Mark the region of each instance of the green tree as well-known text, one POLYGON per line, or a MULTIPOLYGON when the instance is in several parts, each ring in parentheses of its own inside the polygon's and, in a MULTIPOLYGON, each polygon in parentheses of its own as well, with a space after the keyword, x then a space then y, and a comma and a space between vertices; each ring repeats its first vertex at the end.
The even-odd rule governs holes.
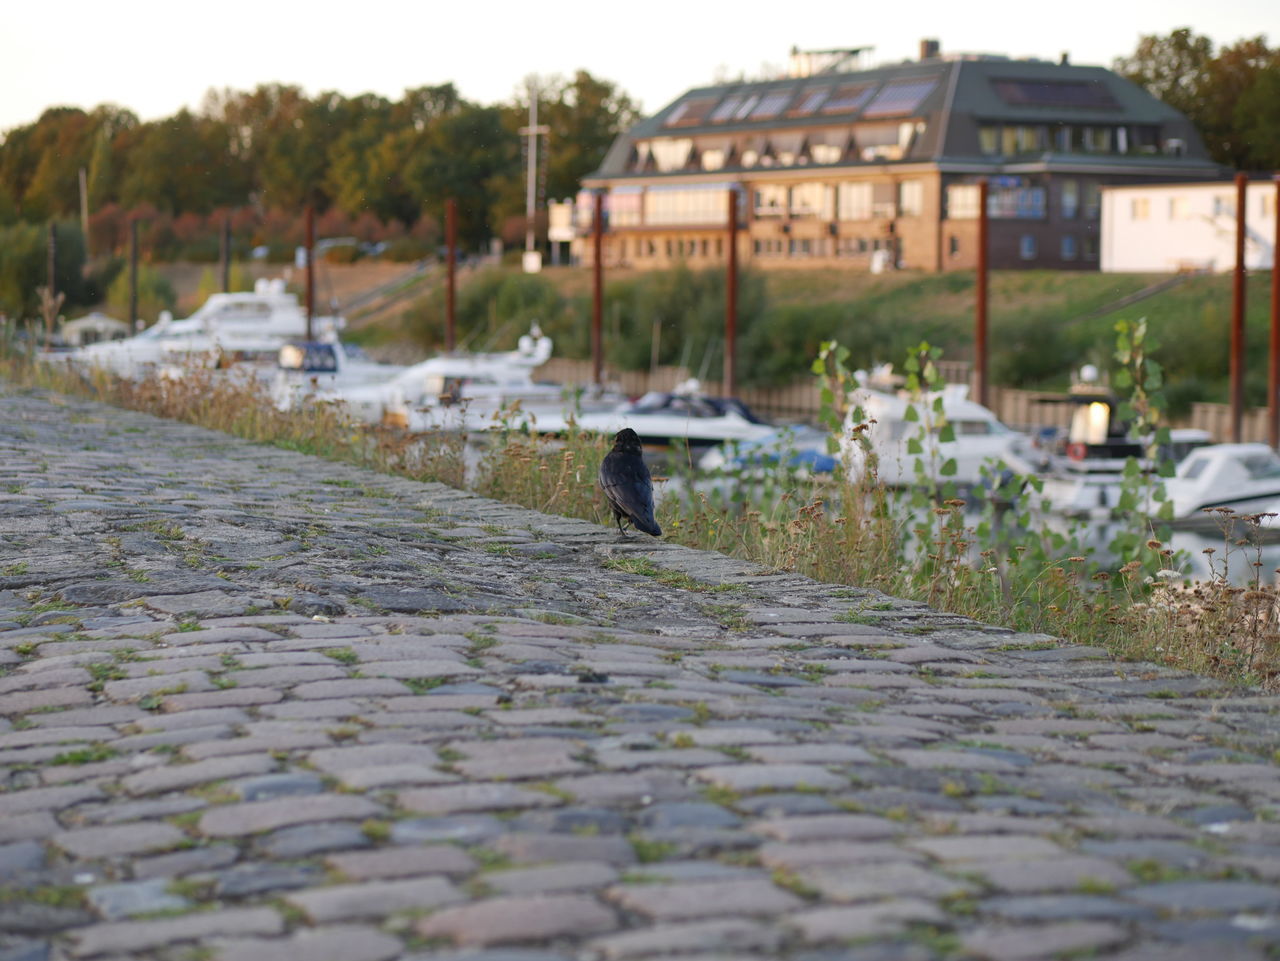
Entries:
POLYGON ((137 132, 137 140, 132 147, 130 165, 121 182, 121 202, 126 208, 148 202, 164 213, 192 212, 206 214, 218 206, 245 203, 248 195, 248 169, 229 149, 227 125, 194 114, 184 108, 172 118, 143 125, 137 132))

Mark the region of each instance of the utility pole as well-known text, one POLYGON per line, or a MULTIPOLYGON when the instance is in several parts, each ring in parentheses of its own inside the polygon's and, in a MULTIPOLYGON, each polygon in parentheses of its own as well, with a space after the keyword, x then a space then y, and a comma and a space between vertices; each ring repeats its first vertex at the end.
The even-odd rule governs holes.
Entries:
POLYGON ((48 224, 47 241, 47 286, 51 297, 57 293, 56 273, 57 245, 55 226, 52 221, 48 224))
POLYGON ((526 273, 537 273, 541 266, 540 259, 536 256, 535 238, 537 157, 537 137, 551 130, 547 125, 538 125, 538 91, 536 79, 531 78, 529 82, 529 125, 518 129, 518 134, 528 137, 528 161, 526 199, 526 237, 523 267, 526 273))

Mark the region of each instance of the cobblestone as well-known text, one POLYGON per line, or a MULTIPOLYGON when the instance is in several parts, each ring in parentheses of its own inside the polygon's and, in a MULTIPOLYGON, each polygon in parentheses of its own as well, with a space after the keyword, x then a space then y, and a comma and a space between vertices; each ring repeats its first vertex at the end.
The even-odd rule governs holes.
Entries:
POLYGON ((1277 700, 1149 665, 1110 662, 1097 648, 1044 648, 1047 638, 998 630, 876 594, 860 595, 719 556, 608 530, 128 412, 0 388, 0 539, 28 568, 19 585, 0 579, 0 959, 276 961, 626 961, 675 956, 704 961, 933 961, 950 954, 998 961, 1087 955, 1102 961, 1259 961, 1280 937, 1280 768, 1272 755, 1280 727, 1277 700), (730 590, 715 599, 742 610, 734 631, 708 612, 708 595, 612 568, 624 555, 730 590), (871 600, 876 624, 848 623, 871 600))

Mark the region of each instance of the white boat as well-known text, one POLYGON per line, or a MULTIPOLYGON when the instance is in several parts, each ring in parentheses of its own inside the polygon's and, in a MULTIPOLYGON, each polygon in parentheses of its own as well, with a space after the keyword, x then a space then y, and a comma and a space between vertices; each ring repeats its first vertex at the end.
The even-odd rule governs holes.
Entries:
POLYGON ((803 475, 831 474, 839 464, 839 458, 827 452, 827 441, 832 435, 828 431, 805 425, 790 425, 776 428, 758 440, 734 441, 709 449, 698 462, 699 470, 706 471, 724 470, 739 473, 761 474, 781 468, 803 475))
POLYGON ((1165 488, 1173 507, 1175 520, 1183 527, 1219 527, 1221 520, 1219 509, 1229 510, 1238 515, 1275 512, 1280 509, 1280 456, 1265 443, 1229 443, 1205 446, 1193 451, 1178 467, 1174 477, 1165 481, 1165 488))
POLYGON ((1119 403, 1115 395, 1096 381, 1096 371, 1087 366, 1066 397, 1045 402, 1066 403, 1075 406, 1066 434, 1048 436, 1022 465, 1018 465, 1019 472, 1033 474, 1041 480, 1041 490, 1034 497, 1037 508, 1075 516, 1106 516, 1116 508, 1122 493, 1125 466, 1132 457, 1144 472, 1156 472, 1160 461, 1167 460, 1177 463, 1194 451, 1210 443, 1210 434, 1194 429, 1174 429, 1170 431, 1170 443, 1152 454, 1150 439, 1135 439, 1130 436, 1128 426, 1113 415, 1119 403))
POLYGON ((387 382, 406 370, 405 366, 374 362, 358 346, 336 340, 330 341, 294 341, 281 346, 277 355, 277 365, 270 387, 271 400, 280 411, 296 408, 322 394, 327 398, 335 393, 387 382))
POLYGON ((849 404, 840 439, 840 449, 852 475, 859 477, 866 467, 866 451, 856 436, 864 436, 875 456, 877 482, 890 487, 910 486, 923 480, 928 483, 953 482, 963 488, 983 484, 983 467, 999 470, 1004 466, 1020 466, 1029 439, 1003 424, 991 410, 968 398, 968 385, 948 384, 940 391, 928 392, 914 398, 905 391, 892 392, 872 385, 883 381, 888 369, 880 368, 876 380, 859 370, 859 387, 850 393, 849 404), (955 439, 939 440, 944 425, 951 428, 955 439), (936 402, 941 401, 941 419, 935 411, 936 402), (917 463, 923 466, 923 477, 917 472, 917 463))
POLYGON ((355 419, 368 423, 385 423, 415 431, 440 430, 481 430, 493 427, 505 412, 513 426, 520 426, 544 416, 555 421, 564 420, 566 407, 572 404, 571 390, 557 384, 534 382, 532 372, 550 359, 553 343, 536 325, 520 341, 516 350, 496 353, 446 353, 392 373, 391 377, 363 383, 341 383, 313 392, 315 401, 342 404, 355 419))
MULTIPOLYGON (((288 341, 308 336, 307 318, 295 295, 287 292, 281 279, 259 279, 253 292, 215 293, 195 313, 184 319, 175 319, 164 311, 157 323, 133 337, 115 341, 92 344, 62 356, 77 364, 104 369, 126 378, 141 378, 169 367, 220 366, 243 361, 272 362, 278 350, 288 341)), ((346 322, 341 316, 313 317, 313 335, 323 340, 335 338, 346 322)))
MULTIPOLYGON (((672 392, 649 392, 633 402, 622 403, 608 410, 590 411, 573 416, 575 423, 582 430, 610 435, 627 427, 634 429, 647 447, 667 447, 677 443, 685 443, 691 448, 704 448, 732 441, 759 441, 774 433, 777 428, 761 420, 744 404, 735 398, 706 396, 695 379, 679 384, 672 392)), ((547 420, 538 422, 537 429, 543 433, 561 433, 569 427, 566 421, 547 420)))

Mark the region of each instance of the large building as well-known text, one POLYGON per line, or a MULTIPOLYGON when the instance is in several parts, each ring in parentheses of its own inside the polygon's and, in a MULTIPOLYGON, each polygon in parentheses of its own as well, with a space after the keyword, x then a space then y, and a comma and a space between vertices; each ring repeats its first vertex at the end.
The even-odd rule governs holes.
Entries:
MULTIPOLYGON (((1106 272, 1170 272, 1192 270, 1226 271, 1236 266, 1237 192, 1233 182, 1212 182, 1106 187, 1102 193, 1101 269, 1106 272)), ((1277 207, 1277 186, 1272 179, 1248 183, 1245 201, 1244 263, 1247 270, 1270 269, 1274 263, 1277 207)))
POLYGON ((979 179, 989 178, 989 262, 993 267, 1098 268, 1100 189, 1103 185, 1221 177, 1187 118, 1106 68, 989 56, 942 55, 934 41, 923 42, 920 60, 842 73, 838 64, 817 70, 814 55, 793 55, 793 75, 781 80, 729 83, 693 89, 619 137, 576 201, 574 254, 590 263, 591 192, 604 191, 606 212, 605 263, 640 268, 666 267, 682 260, 695 267, 725 262, 729 191, 739 199, 739 258, 756 266, 896 267, 938 271, 975 266, 979 179))

